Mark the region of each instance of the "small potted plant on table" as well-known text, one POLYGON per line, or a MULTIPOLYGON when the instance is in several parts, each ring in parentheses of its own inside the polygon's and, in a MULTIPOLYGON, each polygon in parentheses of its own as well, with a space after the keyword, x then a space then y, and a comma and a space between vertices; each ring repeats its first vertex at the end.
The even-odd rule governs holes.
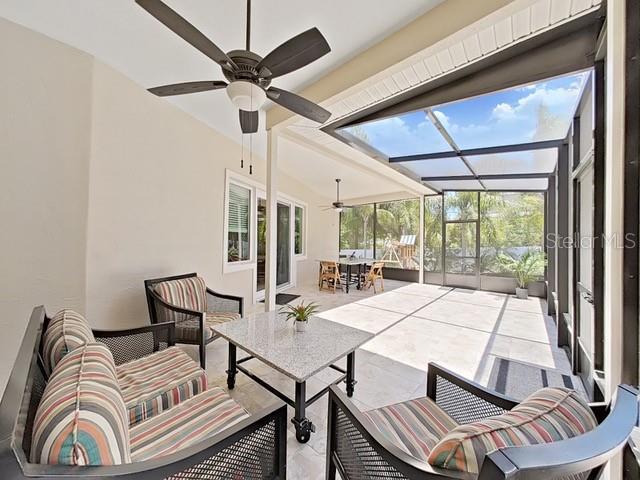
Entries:
POLYGON ((286 305, 281 311, 286 314, 287 321, 294 318, 296 331, 303 332, 306 330, 310 317, 318 311, 319 307, 316 303, 311 302, 306 305, 302 302, 296 306, 292 305, 286 305))
POLYGON ((505 269, 514 275, 517 283, 515 291, 517 299, 528 299, 528 285, 540 276, 546 262, 546 258, 544 252, 534 251, 528 251, 519 258, 515 258, 509 255, 501 254, 498 257, 500 262, 505 269))

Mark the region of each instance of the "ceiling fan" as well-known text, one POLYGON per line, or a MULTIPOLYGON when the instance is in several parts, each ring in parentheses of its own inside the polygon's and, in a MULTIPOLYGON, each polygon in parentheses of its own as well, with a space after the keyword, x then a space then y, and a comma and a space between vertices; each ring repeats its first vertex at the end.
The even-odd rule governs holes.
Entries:
POLYGON ((312 28, 286 41, 263 58, 250 50, 251 18, 251 0, 247 1, 246 50, 233 50, 225 53, 194 26, 163 2, 159 0, 136 0, 137 4, 175 33, 219 65, 225 78, 229 83, 220 80, 187 82, 149 88, 150 92, 161 97, 187 94, 212 90, 225 89, 233 104, 239 108, 240 125, 243 133, 257 133, 259 118, 258 111, 267 98, 295 113, 319 123, 325 123, 332 114, 318 105, 291 92, 270 86, 272 80, 308 65, 331 51, 327 41, 317 28, 312 28))
POLYGON ((337 192, 336 198, 336 202, 332 202, 331 206, 327 206, 322 210, 330 210, 332 209, 338 212, 342 212, 344 210, 342 209, 354 208, 353 206, 345 205, 340 200, 339 191, 339 187, 341 180, 342 179, 335 179, 337 192))

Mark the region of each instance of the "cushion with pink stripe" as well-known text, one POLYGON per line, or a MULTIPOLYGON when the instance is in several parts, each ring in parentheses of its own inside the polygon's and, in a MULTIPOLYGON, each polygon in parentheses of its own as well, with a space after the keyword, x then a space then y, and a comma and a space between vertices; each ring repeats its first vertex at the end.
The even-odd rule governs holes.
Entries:
POLYGON ((190 277, 181 279, 162 282, 155 285, 154 290, 163 300, 172 305, 186 309, 199 312, 205 312, 207 308, 206 297, 206 285, 204 281, 201 277, 190 277))
POLYGON ((589 406, 577 392, 564 388, 543 388, 534 393, 510 411, 500 415, 457 427, 443 438, 432 450, 428 460, 430 464, 438 467, 477 474, 480 470, 486 454, 504 447, 513 447, 558 442, 584 434, 597 426, 597 421, 589 406))
POLYGON ((128 412, 130 425, 134 425, 158 414, 206 390, 207 386, 206 372, 182 350, 178 347, 171 347, 117 367, 117 376, 128 412))
POLYGON ((418 459, 426 461, 432 448, 450 431, 459 425, 455 421, 428 397, 424 397, 372 410, 364 413, 384 436, 401 449, 418 459))
POLYGON ((249 417, 248 413, 225 392, 220 387, 214 387, 150 419, 133 426, 130 430, 130 436, 132 461, 142 461, 168 455, 193 445, 230 427, 249 417))

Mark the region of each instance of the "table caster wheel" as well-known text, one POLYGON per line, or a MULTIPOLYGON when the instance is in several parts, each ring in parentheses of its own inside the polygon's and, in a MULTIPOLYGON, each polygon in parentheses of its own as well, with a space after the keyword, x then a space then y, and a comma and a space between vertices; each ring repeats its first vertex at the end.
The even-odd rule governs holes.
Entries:
POLYGON ((301 443, 306 443, 309 441, 311 433, 316 431, 315 426, 308 418, 304 418, 301 420, 292 419, 292 423, 294 423, 296 430, 296 439, 301 443))
POLYGON ((309 431, 304 432, 298 431, 296 431, 296 438, 299 443, 306 443, 309 441, 311 432, 309 431))

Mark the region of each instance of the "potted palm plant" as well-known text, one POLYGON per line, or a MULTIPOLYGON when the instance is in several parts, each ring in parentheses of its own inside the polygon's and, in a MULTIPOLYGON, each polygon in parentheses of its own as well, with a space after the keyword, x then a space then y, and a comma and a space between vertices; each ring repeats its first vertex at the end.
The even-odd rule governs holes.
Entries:
POLYGON ((513 274, 516 280, 517 284, 515 291, 517 299, 528 299, 528 285, 540 276, 546 262, 546 258, 544 252, 534 251, 528 251, 517 259, 509 255, 499 254, 498 258, 504 269, 513 274))
POLYGON ((308 323, 310 317, 319 310, 319 306, 312 302, 305 305, 304 302, 302 302, 296 306, 292 305, 287 305, 281 310, 286 316, 286 320, 294 319, 296 331, 303 332, 306 330, 308 323))

